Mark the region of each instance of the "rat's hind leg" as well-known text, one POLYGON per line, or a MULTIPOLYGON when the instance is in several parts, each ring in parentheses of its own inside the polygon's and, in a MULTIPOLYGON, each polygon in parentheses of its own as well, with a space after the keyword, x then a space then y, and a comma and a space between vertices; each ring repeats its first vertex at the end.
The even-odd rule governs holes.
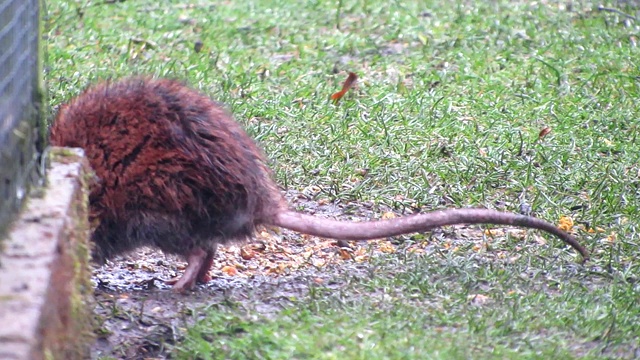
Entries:
POLYGON ((215 256, 216 252, 216 245, 211 249, 206 251, 206 256, 205 260, 200 269, 198 273, 197 282, 203 284, 208 283, 211 279, 209 272, 213 264, 213 260, 215 256))
MULTIPOLYGON (((210 261, 208 261, 209 253, 201 248, 198 247, 194 249, 188 254, 186 259, 188 264, 182 276, 177 280, 170 280, 165 282, 168 284, 173 284, 173 291, 181 293, 190 290, 195 286, 196 282, 201 276, 202 268, 207 265, 210 266, 210 261)), ((209 266, 204 272, 207 276, 209 266)), ((210 258, 213 259, 213 253, 210 258)))

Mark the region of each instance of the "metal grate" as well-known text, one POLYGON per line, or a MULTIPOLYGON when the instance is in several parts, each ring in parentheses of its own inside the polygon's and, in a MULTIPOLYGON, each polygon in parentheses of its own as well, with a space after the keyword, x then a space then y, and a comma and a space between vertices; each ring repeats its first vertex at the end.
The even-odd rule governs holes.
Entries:
POLYGON ((44 100, 42 82, 40 39, 41 30, 39 0, 0 0, 0 239, 14 215, 20 207, 31 186, 40 183, 43 178, 40 162, 41 154, 44 146, 45 132, 43 113, 44 100))

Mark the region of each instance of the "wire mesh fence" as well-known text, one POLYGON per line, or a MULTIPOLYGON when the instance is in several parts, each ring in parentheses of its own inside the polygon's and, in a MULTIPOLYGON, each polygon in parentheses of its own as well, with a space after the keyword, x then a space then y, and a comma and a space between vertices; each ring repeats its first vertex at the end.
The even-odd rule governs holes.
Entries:
POLYGON ((0 0, 0 239, 10 221, 23 202, 31 187, 43 179, 43 170, 40 165, 45 136, 45 129, 43 116, 44 96, 42 85, 40 38, 41 33, 39 0, 0 0))

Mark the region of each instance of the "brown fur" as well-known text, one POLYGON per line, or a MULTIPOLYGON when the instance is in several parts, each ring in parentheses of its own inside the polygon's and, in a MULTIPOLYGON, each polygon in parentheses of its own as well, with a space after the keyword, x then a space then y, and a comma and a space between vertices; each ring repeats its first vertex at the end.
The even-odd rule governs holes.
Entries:
POLYGON ((90 88, 61 108, 51 130, 51 141, 53 145, 83 148, 99 180, 92 186, 90 196, 90 219, 96 226, 92 236, 95 243, 94 259, 100 262, 141 246, 154 246, 165 252, 184 256, 189 263, 184 275, 175 285, 176 290, 190 289, 197 281, 206 282, 217 244, 246 239, 253 235, 257 224, 273 224, 314 235, 347 239, 370 239, 428 230, 439 226, 466 223, 493 223, 537 228, 557 235, 580 252, 585 260, 589 254, 569 235, 550 224, 536 218, 484 209, 455 209, 384 221, 365 223, 354 223, 320 219, 288 210, 285 202, 267 167, 265 157, 255 143, 221 106, 202 94, 177 81, 136 77, 113 82, 104 82, 90 88))
POLYGON ((99 180, 90 193, 91 221, 99 223, 93 236, 96 245, 95 258, 99 262, 140 246, 153 245, 168 253, 186 255, 195 248, 210 248, 211 244, 243 239, 252 236, 255 226, 269 218, 283 205, 282 198, 273 182, 262 152, 223 108, 199 93, 174 80, 155 80, 139 77, 112 83, 106 82, 90 88, 61 108, 52 127, 50 140, 53 145, 83 148, 99 180))

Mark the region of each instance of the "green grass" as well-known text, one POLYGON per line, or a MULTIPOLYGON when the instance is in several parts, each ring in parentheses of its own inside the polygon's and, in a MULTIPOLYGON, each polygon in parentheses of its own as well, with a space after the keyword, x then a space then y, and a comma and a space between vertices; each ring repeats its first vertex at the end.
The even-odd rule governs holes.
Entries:
MULTIPOLYGON (((142 73, 182 78, 228 105, 236 117, 261 144, 271 159, 279 183, 290 189, 320 188, 318 198, 333 201, 369 201, 398 209, 479 206, 517 211, 522 203, 531 206, 536 215, 554 222, 564 215, 589 228, 602 228, 603 232, 588 233, 576 226, 577 236, 594 254, 588 269, 574 269, 572 252, 557 248, 551 238, 548 246, 525 247, 524 256, 513 263, 485 258, 467 246, 456 252, 432 253, 430 257, 400 259, 395 255, 375 260, 382 271, 371 278, 350 280, 340 292, 319 286, 317 298, 307 294, 278 317, 259 321, 245 312, 219 305, 178 348, 186 359, 213 349, 219 358, 349 358, 516 358, 615 357, 632 358, 640 334, 639 243, 640 71, 639 24, 612 12, 597 12, 597 3, 577 2, 567 11, 565 2, 487 1, 465 2, 313 1, 307 2, 255 0, 231 2, 183 1, 127 0, 113 3, 53 0, 48 2, 48 82, 52 105, 61 103, 98 79, 142 73), (328 98, 345 80, 347 70, 359 74, 358 87, 335 106, 328 98), (490 306, 470 306, 466 296, 478 293, 491 298, 490 306), (549 126, 552 132, 538 141, 538 132, 549 126), (201 53, 193 50, 196 40, 204 43, 201 53)), ((523 250, 513 239, 499 239, 496 246, 513 254, 523 250)))
POLYGON ((585 278, 565 275, 559 279, 554 265, 549 265, 545 271, 520 263, 509 266, 481 263, 476 259, 444 259, 436 256, 428 259, 412 258, 401 260, 382 259, 374 262, 377 270, 369 275, 342 273, 341 292, 310 284, 311 291, 302 299, 292 301, 296 306, 281 311, 277 319, 256 319, 256 310, 247 304, 217 306, 209 312, 209 316, 190 331, 186 342, 181 345, 180 359, 245 359, 249 358, 272 359, 454 359, 499 358, 567 359, 580 357, 598 359, 623 355, 631 359, 639 328, 637 321, 638 289, 634 285, 604 284, 585 286, 585 278), (487 302, 476 304, 477 294, 488 297, 487 302))

